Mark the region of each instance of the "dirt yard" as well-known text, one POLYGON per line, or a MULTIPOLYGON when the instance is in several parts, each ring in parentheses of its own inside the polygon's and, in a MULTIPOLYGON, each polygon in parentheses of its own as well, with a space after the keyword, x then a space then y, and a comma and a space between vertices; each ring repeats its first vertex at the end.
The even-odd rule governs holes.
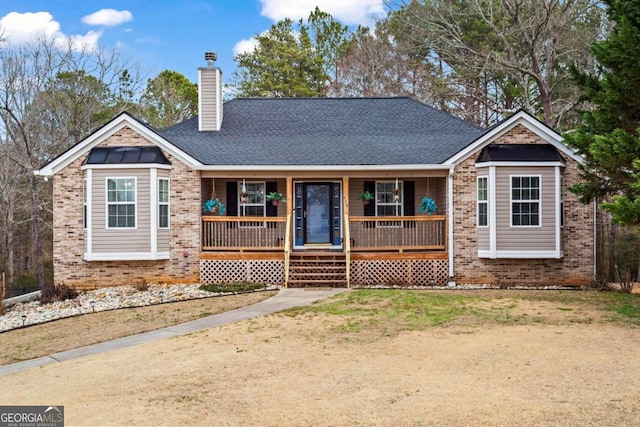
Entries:
POLYGON ((394 330, 394 319, 380 323, 371 318, 301 310, 272 315, 149 344, 0 377, 0 402, 4 404, 64 405, 66 425, 321 425, 325 426, 360 425, 591 425, 604 426, 639 425, 640 413, 640 328, 606 321, 607 313, 584 304, 499 298, 476 302, 475 309, 490 308, 501 320, 462 316, 453 321, 417 330, 394 330))

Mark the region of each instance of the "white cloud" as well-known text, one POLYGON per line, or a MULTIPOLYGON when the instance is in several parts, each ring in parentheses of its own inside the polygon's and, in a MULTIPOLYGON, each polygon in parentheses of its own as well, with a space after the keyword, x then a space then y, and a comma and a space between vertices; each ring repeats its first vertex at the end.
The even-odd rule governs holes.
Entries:
POLYGON ((63 47, 69 46, 75 50, 94 50, 97 46, 99 40, 103 33, 99 31, 90 31, 83 35, 80 34, 68 36, 61 32, 60 27, 60 23, 54 20, 53 16, 48 12, 29 12, 23 13, 11 12, 0 19, 0 32, 10 43, 19 44, 34 42, 42 39, 53 41, 56 46, 63 47))
POLYGON ((114 9, 103 9, 85 16, 82 18, 82 22, 89 25, 102 26, 113 26, 128 22, 133 20, 133 16, 130 11, 126 10, 118 11, 114 9))
POLYGON ((261 14, 266 17, 276 21, 286 18, 296 19, 307 18, 317 5, 321 10, 330 14, 336 19, 348 25, 361 24, 370 25, 372 18, 379 18, 385 15, 385 12, 382 0, 260 0, 262 7, 261 14))
POLYGON ((233 48, 233 52, 234 56, 239 54, 251 52, 256 48, 257 44, 257 40, 253 37, 249 39, 243 39, 239 41, 235 44, 233 48))
POLYGON ((56 38, 60 33, 60 25, 57 21, 53 20, 53 16, 49 12, 23 13, 11 12, 0 19, 0 30, 7 39, 11 42, 20 44, 29 42, 40 37, 44 37, 48 39, 56 38))

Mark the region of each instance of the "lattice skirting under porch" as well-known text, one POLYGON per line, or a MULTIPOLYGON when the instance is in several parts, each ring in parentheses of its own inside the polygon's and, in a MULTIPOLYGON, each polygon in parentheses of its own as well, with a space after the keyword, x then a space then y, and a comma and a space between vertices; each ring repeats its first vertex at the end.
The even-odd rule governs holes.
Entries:
POLYGON ((350 264, 351 268, 350 274, 352 286, 440 286, 446 286, 448 279, 448 259, 408 259, 406 260, 352 260, 350 264))
POLYGON ((282 285, 284 282, 284 261, 278 260, 205 260, 200 260, 200 281, 202 284, 221 283, 226 283, 244 281, 274 285, 282 285))

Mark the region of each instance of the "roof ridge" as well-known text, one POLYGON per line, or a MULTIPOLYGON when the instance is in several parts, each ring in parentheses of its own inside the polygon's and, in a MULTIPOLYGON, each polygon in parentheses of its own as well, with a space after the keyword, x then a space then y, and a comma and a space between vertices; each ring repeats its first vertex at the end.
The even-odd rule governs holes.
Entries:
POLYGON ((237 97, 232 99, 226 102, 231 102, 237 100, 267 100, 272 101, 279 100, 277 101, 294 100, 338 100, 336 101, 345 100, 343 101, 352 100, 371 100, 390 99, 388 100, 397 99, 412 99, 408 96, 380 96, 378 97, 237 97))

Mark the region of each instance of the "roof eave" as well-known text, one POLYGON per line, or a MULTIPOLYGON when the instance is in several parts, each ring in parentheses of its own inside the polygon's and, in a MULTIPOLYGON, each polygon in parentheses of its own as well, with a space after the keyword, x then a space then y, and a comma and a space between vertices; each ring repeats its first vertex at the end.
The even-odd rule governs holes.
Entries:
POLYGON ((306 171, 350 171, 354 170, 363 171, 390 171, 417 170, 439 170, 448 171, 452 169, 454 165, 432 164, 409 164, 405 165, 199 165, 193 169, 204 171, 259 171, 263 172, 274 171, 289 171, 293 172, 306 171))
POLYGON ((173 144, 150 128, 137 120, 127 113, 122 113, 84 139, 77 143, 42 167, 33 173, 38 176, 50 177, 56 174, 94 147, 101 143, 118 131, 125 127, 130 127, 131 129, 192 168, 194 169, 203 164, 194 158, 178 148, 173 144))

